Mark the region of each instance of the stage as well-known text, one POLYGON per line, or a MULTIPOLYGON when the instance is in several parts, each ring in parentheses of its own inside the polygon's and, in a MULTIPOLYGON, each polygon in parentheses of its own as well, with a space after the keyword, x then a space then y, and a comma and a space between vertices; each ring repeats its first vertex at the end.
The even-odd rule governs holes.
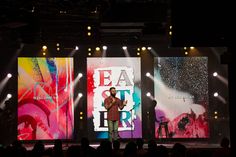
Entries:
MULTIPOLYGON (((220 148, 220 144, 215 143, 199 142, 200 141, 194 142, 183 142, 178 141, 174 142, 173 141, 171 142, 157 142, 157 146, 162 145, 170 149, 174 146, 175 143, 180 143, 186 146, 186 148, 191 149, 213 149, 220 148)), ((68 148, 69 147, 75 145, 80 145, 80 142, 63 142, 63 150, 67 150, 68 148)), ((23 143, 23 144, 26 148, 29 151, 33 149, 34 144, 33 142, 31 143, 23 143)), ((45 146, 46 149, 51 148, 54 146, 52 142, 43 142, 45 146)), ((90 142, 90 146, 96 149, 100 144, 100 142, 90 142)), ((126 144, 130 141, 121 141, 120 144, 120 149, 125 149, 126 144)), ((143 146, 145 148, 143 149, 148 149, 148 144, 146 141, 143 146)))

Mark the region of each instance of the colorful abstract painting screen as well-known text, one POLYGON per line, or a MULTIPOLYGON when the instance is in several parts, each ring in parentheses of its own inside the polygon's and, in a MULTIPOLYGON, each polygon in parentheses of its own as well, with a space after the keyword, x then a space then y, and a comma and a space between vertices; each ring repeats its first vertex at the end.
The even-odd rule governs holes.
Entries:
POLYGON ((175 138, 209 138, 208 111, 208 57, 155 57, 154 62, 154 95, 156 102, 155 110, 157 121, 155 128, 155 134, 156 138, 166 137, 175 138))
POLYGON ((141 89, 140 85, 141 81, 140 68, 140 58, 136 57, 120 57, 116 58, 110 57, 104 58, 87 58, 87 106, 88 128, 88 134, 91 139, 99 139, 108 137, 107 112, 104 106, 104 99, 110 95, 109 88, 111 87, 115 87, 117 91, 116 96, 122 100, 127 100, 127 105, 121 110, 119 110, 120 116, 119 126, 118 129, 120 138, 138 138, 142 137, 142 128, 141 121, 142 123, 141 108, 141 89))
POLYGON ((45 58, 39 57, 35 58, 23 57, 19 57, 18 60, 18 127, 17 125, 18 137, 17 135, 18 140, 39 140, 43 139, 47 140, 60 139, 71 139, 74 127, 73 90, 73 79, 74 75, 73 66, 73 58, 45 58))

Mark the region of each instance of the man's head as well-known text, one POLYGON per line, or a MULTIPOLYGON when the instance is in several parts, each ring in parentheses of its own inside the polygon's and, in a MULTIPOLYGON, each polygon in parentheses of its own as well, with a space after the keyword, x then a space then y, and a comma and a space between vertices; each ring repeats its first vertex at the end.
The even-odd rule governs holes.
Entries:
POLYGON ((155 107, 157 105, 157 101, 154 99, 153 101, 152 99, 152 104, 153 106, 151 107, 155 107))
POLYGON ((115 87, 112 87, 108 90, 110 91, 110 95, 114 97, 116 96, 116 91, 115 87))

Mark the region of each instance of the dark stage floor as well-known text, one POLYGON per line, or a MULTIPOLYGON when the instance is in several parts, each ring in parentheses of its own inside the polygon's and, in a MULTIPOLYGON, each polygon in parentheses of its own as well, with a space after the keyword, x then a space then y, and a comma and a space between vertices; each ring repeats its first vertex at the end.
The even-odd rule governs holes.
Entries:
MULTIPOLYGON (((178 142, 183 144, 188 148, 204 148, 202 149, 209 148, 219 148, 220 146, 220 145, 215 143, 199 142, 200 141, 194 142, 196 141, 188 142, 178 141, 174 142, 172 141, 170 142, 157 142, 157 145, 163 145, 167 147, 168 148, 172 148, 175 143, 178 142)), ((68 147, 74 145, 80 145, 80 143, 72 142, 73 143, 68 142, 64 142, 63 145, 63 149, 66 150, 67 150, 68 147)), ((23 144, 27 149, 28 150, 32 150, 34 143, 23 143, 23 144)), ((90 146, 97 148, 99 146, 100 142, 90 142, 90 146)), ((44 142, 46 150, 47 148, 51 148, 53 147, 53 143, 50 143, 44 142)), ((120 148, 123 149, 124 149, 126 145, 129 141, 123 141, 125 142, 121 142, 120 148)), ((144 146, 145 149, 147 149, 149 144, 145 143, 144 146)))

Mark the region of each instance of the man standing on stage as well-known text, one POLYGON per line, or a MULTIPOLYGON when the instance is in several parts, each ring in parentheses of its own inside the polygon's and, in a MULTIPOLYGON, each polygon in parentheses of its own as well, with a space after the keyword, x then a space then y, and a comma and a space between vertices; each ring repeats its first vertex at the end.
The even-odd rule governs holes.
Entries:
POLYGON ((127 103, 127 99, 126 101, 122 101, 118 98, 116 96, 116 91, 115 87, 111 87, 109 90, 111 95, 104 100, 104 105, 107 110, 107 117, 108 125, 109 141, 113 142, 112 141, 113 134, 114 136, 114 140, 117 140, 118 136, 118 132, 119 116, 118 108, 122 110, 127 103))

